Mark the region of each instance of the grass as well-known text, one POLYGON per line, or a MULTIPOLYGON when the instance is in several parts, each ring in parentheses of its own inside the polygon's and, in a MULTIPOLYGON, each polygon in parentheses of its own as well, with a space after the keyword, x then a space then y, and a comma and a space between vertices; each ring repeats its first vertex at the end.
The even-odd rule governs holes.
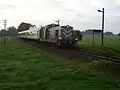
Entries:
POLYGON ((102 48, 101 45, 101 40, 100 36, 95 36, 95 42, 93 47, 92 43, 93 44, 92 36, 84 36, 82 41, 78 43, 78 46, 82 46, 87 48, 89 50, 99 52, 107 55, 116 56, 120 56, 120 40, 118 36, 105 36, 104 40, 104 44, 102 48))
POLYGON ((64 60, 51 54, 46 52, 39 48, 35 46, 29 45, 16 39, 9 39, 5 45, 4 46, 3 41, 1 38, 0 43, 0 90, 119 90, 120 86, 119 81, 120 81, 119 74, 120 76, 118 69, 116 71, 116 65, 114 66, 115 68, 112 68, 113 64, 109 62, 103 61, 94 61, 87 63, 81 63, 77 61, 64 60))

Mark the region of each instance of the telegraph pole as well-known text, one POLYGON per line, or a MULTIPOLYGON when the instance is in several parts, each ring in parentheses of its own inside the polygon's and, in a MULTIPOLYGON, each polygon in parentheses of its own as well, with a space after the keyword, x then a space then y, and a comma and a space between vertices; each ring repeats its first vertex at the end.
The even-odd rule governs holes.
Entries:
POLYGON ((101 43, 103 47, 104 37, 104 7, 102 10, 98 10, 98 12, 102 12, 102 41, 101 42, 103 43, 101 43))
POLYGON ((102 21, 102 45, 103 47, 104 35, 104 8, 103 8, 102 21))
POLYGON ((118 35, 119 37, 119 41, 120 39, 120 33, 118 35))
POLYGON ((3 20, 5 33, 4 34, 4 44, 6 44, 6 24, 7 20, 3 20))
POLYGON ((91 45, 94 45, 94 29, 93 32, 93 44, 91 45))

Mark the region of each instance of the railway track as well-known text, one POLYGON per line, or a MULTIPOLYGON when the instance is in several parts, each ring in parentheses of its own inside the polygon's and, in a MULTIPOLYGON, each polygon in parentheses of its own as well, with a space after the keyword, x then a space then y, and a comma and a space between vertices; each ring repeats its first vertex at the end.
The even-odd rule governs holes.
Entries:
POLYGON ((81 50, 77 48, 76 50, 77 50, 79 54, 87 55, 88 56, 92 58, 90 59, 99 60, 105 60, 112 61, 118 63, 120 63, 120 57, 108 56, 104 55, 94 52, 90 52, 83 50, 81 50))
POLYGON ((38 45, 37 46, 42 48, 40 49, 43 49, 47 51, 52 52, 59 55, 63 57, 66 57, 70 59, 74 59, 75 57, 75 60, 77 56, 77 60, 79 58, 80 60, 81 56, 83 59, 82 55, 83 56, 86 58, 87 56, 87 59, 94 60, 106 60, 111 61, 116 63, 120 63, 120 57, 106 56, 102 54, 94 52, 91 52, 87 50, 79 48, 71 49, 61 49, 57 47, 51 45, 51 48, 50 45, 45 45, 41 46, 41 44, 37 43, 35 42, 37 41, 27 41, 28 44, 38 45))

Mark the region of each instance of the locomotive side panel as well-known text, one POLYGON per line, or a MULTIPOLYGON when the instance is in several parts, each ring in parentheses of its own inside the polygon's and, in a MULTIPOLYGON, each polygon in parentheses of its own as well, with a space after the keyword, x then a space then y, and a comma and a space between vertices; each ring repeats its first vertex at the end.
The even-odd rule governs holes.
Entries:
MULTIPOLYGON (((47 42, 53 43, 57 43, 57 40, 58 38, 56 38, 56 30, 60 31, 59 30, 60 27, 56 26, 58 27, 53 27, 49 28, 45 27, 47 28, 43 27, 44 34, 44 38, 43 36, 42 41, 47 42)), ((60 35, 58 31, 58 36, 59 38, 59 36, 60 35)))
POLYGON ((39 28, 32 28, 34 29, 30 29, 27 33, 27 38, 29 39, 33 39, 38 40, 39 38, 38 31, 39 33, 39 28))

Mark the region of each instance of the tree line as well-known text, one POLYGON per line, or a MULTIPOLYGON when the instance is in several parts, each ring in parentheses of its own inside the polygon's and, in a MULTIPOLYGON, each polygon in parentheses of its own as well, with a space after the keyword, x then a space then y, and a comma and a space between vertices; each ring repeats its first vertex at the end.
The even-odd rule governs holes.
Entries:
POLYGON ((1 29, 0 34, 1 37, 8 36, 17 36, 18 32, 17 29, 13 26, 9 27, 7 30, 1 29))
MULTIPOLYGON (((81 34, 86 35, 93 35, 93 30, 98 30, 96 29, 89 29, 81 32, 83 33, 81 34)), ((105 35, 109 36, 120 35, 120 33, 116 34, 113 33, 109 31, 105 31, 107 32, 104 32, 104 36, 105 35)), ((97 32, 99 33, 95 33, 95 35, 101 35, 101 32, 97 32)))
MULTIPOLYGON (((29 23, 22 22, 16 29, 14 26, 9 27, 7 30, 2 29, 0 32, 0 36, 5 36, 3 35, 12 36, 16 36, 19 34, 17 33, 21 31, 30 30, 28 29, 32 27, 36 27, 36 26, 29 23)), ((93 30, 89 29, 81 32, 83 36, 84 35, 92 35, 93 34, 93 30)), ((106 32, 103 34, 111 36, 111 35, 115 35, 111 32, 106 32)), ((100 35, 102 33, 96 33, 96 35, 100 35)), ((120 33, 118 33, 117 36, 120 36, 120 33)))
POLYGON ((1 37, 8 36, 17 36, 18 34, 18 32, 27 30, 31 27, 36 27, 36 26, 29 23, 22 22, 18 27, 19 28, 14 28, 16 27, 12 26, 8 28, 6 29, 8 30, 1 29, 0 34, 1 37))

